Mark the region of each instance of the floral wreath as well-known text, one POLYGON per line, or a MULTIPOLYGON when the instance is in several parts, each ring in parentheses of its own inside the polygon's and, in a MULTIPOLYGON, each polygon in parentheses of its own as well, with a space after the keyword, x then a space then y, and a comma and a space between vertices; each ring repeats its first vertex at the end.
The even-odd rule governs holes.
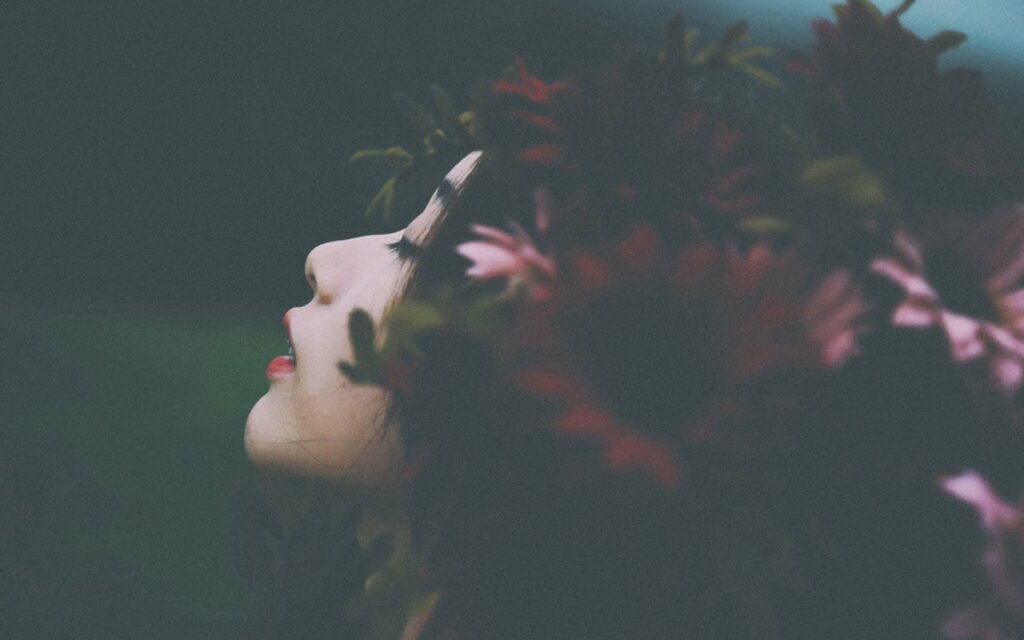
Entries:
MULTIPOLYGON (((742 21, 698 52, 698 34, 680 18, 670 22, 664 49, 606 71, 549 83, 532 76, 522 62, 491 87, 476 111, 457 116, 441 90, 433 91, 448 130, 417 105, 427 156, 446 145, 508 157, 535 177, 535 234, 516 225, 472 227, 474 237, 458 246, 474 295, 469 302, 448 292, 402 302, 384 319, 387 336, 381 339, 366 313, 354 311, 349 324, 355 357, 342 370, 356 381, 383 385, 398 395, 415 396, 424 371, 420 341, 428 334, 463 335, 493 346, 503 376, 548 432, 585 445, 596 472, 640 473, 666 492, 686 492, 693 453, 709 449, 757 457, 777 446, 779 435, 765 424, 804 424, 811 400, 797 380, 838 381, 870 351, 872 366, 885 366, 887 356, 876 349, 874 335, 932 336, 936 357, 992 403, 1017 407, 1024 376, 1024 165, 1001 133, 977 70, 939 68, 939 56, 966 40, 951 30, 923 40, 899 21, 913 0, 885 15, 867 0, 849 0, 835 7, 836 21, 815 21, 816 51, 784 55, 796 93, 806 97, 810 116, 806 134, 737 103, 729 88, 752 80, 778 91, 784 82, 753 62, 779 55, 766 47, 740 48, 748 33, 742 21)), ((1024 626, 1024 571, 1020 511, 1000 501, 980 476, 972 472, 940 480, 945 491, 979 508, 992 541, 984 561, 995 596, 951 620, 943 631, 951 638, 1010 638, 1024 626)), ((405 170, 418 156, 396 148, 355 156, 388 158, 405 170)), ((390 179, 370 209, 383 210, 401 173, 390 179)))

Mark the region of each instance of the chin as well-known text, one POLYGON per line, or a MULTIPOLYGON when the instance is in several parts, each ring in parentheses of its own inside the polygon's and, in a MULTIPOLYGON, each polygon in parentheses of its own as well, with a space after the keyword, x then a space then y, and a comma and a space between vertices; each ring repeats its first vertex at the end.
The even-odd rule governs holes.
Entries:
POLYGON ((252 463, 258 467, 286 470, 293 470, 303 466, 298 458, 300 454, 308 458, 308 454, 302 454, 302 447, 295 442, 294 434, 289 434, 286 427, 289 423, 274 411, 273 400, 268 393, 259 399, 250 411, 245 425, 244 442, 247 455, 252 463))
POLYGON ((331 441, 304 437, 294 428, 294 418, 283 414, 272 393, 267 393, 254 405, 247 419, 245 429, 245 448, 250 461, 258 468, 324 479, 364 490, 383 491, 395 486, 401 455, 401 448, 396 434, 389 434, 355 445, 351 440, 341 439, 331 441))

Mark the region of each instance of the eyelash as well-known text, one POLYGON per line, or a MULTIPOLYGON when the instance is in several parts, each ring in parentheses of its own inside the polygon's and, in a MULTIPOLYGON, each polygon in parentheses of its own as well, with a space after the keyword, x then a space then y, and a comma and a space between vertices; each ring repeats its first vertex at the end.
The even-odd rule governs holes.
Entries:
POLYGON ((396 241, 388 244, 387 248, 398 256, 399 260, 406 260, 416 258, 420 256, 423 248, 413 243, 403 236, 396 241))

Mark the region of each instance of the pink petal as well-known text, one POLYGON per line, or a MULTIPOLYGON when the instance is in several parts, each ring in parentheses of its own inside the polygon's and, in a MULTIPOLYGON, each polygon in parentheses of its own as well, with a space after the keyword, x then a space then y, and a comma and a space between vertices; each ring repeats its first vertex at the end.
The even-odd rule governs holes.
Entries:
POLYGON ((860 351, 857 341, 857 332, 852 329, 848 329, 825 344, 821 355, 823 363, 828 367, 838 367, 847 360, 857 355, 860 351))
POLYGON ((906 266, 918 273, 923 273, 924 269, 924 262, 922 253, 916 242, 906 232, 898 231, 893 235, 893 243, 900 257, 904 259, 906 266))
POLYGON ((942 628, 942 635, 949 640, 975 640, 979 638, 986 638, 985 634, 991 630, 992 624, 986 612, 979 608, 972 608, 960 612, 945 622, 942 628))
POLYGON ((500 247, 482 242, 465 242, 456 249, 458 253, 468 259, 473 263, 466 273, 469 277, 486 280, 507 275, 513 273, 522 268, 522 261, 518 256, 500 247))
POLYGON ((516 237, 500 229, 483 225, 472 225, 471 230, 476 234, 485 240, 489 240, 494 244, 510 249, 514 249, 518 243, 516 237))
POLYGON ((546 235, 550 227, 551 218, 554 207, 553 199, 549 191, 545 189, 538 189, 534 194, 536 217, 536 225, 538 230, 541 234, 546 235))
POLYGON ((981 327, 982 334, 986 337, 991 344, 996 346, 1007 356, 1015 357, 1018 359, 1024 359, 1024 342, 1010 331, 1002 327, 988 323, 984 323, 981 327))
POLYGON ((989 530, 1014 524, 1019 516, 1016 510, 998 497, 980 474, 972 470, 963 473, 957 476, 941 478, 940 485, 948 494, 974 507, 981 518, 983 526, 989 530))
POLYGON ((921 328, 932 326, 937 323, 937 313, 933 308, 921 305, 912 301, 907 301, 898 306, 893 314, 892 321, 895 326, 921 328))
POLYGON ((999 387, 1004 393, 1011 394, 1019 388, 1024 380, 1024 367, 1019 360, 1007 357, 997 357, 992 359, 991 366, 991 372, 994 380, 999 387))
POLYGON ((949 340, 953 359, 958 362, 964 362, 978 357, 984 354, 986 349, 979 335, 980 325, 978 321, 968 317, 944 311, 941 315, 941 323, 949 340))
POLYGON ((999 308, 1000 314, 1006 322, 1011 323, 1024 318, 1024 289, 1019 289, 1005 295, 1001 296, 996 299, 996 304, 999 308))
POLYGON ((990 291, 999 292, 1003 291, 1018 284, 1024 274, 1024 247, 1018 247, 1017 252, 1009 263, 1002 266, 1000 271, 988 280, 987 285, 990 291))
POLYGON ((977 241, 984 243, 989 237, 983 233, 987 230, 999 240, 994 248, 985 243, 979 249, 983 251, 992 274, 986 284, 990 291, 1000 293, 1018 284, 1024 274, 1024 205, 1019 204, 1012 209, 997 211, 988 222, 976 233, 977 241))
POLYGON ((875 273, 887 277, 906 291, 908 295, 932 299, 937 299, 937 295, 921 274, 920 272, 911 271, 903 264, 895 259, 887 258, 878 258, 871 262, 870 269, 875 273))
POLYGON ((856 339, 865 327, 858 320, 866 312, 866 305, 858 289, 853 286, 849 274, 844 271, 836 271, 827 275, 805 305, 803 311, 803 317, 810 339, 818 346, 822 363, 829 367, 839 366, 846 360, 859 352, 856 339))

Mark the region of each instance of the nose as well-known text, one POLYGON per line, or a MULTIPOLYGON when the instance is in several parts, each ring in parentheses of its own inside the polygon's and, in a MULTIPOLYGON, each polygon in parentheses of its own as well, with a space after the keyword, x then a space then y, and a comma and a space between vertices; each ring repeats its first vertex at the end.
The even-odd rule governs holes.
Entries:
POLYGON ((345 240, 326 243, 317 246, 308 254, 305 264, 305 275, 316 301, 327 304, 342 293, 342 287, 346 278, 344 272, 348 271, 345 258, 347 245, 350 241, 345 240))
POLYGON ((342 295, 357 281, 360 275, 368 273, 377 259, 378 254, 387 254, 386 244, 382 236, 363 236, 350 239, 325 243, 316 247, 308 254, 305 265, 305 275, 317 302, 328 304, 342 295))

